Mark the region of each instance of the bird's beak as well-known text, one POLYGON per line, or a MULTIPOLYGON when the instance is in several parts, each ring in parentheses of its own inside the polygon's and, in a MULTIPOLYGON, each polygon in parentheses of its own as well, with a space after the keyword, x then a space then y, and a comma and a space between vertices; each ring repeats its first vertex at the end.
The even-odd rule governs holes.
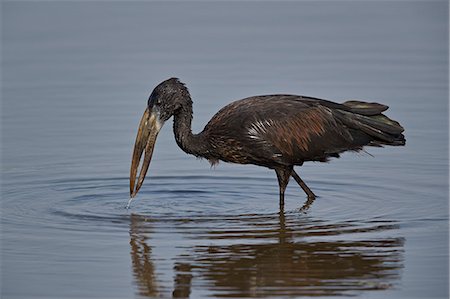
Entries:
POLYGON ((140 122, 134 147, 130 172, 130 196, 131 198, 135 197, 142 185, 151 161, 153 151, 157 136, 162 126, 162 121, 160 120, 158 110, 156 109, 151 110, 147 108, 144 113, 140 122), (138 179, 137 174, 143 151, 145 150, 144 157, 138 179))

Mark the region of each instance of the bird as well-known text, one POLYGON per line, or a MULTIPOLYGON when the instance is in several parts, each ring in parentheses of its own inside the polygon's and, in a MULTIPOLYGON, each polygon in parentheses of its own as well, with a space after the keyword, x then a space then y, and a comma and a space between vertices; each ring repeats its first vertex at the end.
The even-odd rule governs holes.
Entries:
POLYGON ((252 96, 232 102, 221 109, 215 114, 200 133, 194 134, 191 128, 193 116, 193 102, 186 85, 177 78, 169 78, 156 86, 149 96, 146 108, 140 122, 133 151, 130 172, 130 199, 127 206, 137 194, 143 183, 149 167, 158 134, 166 121, 173 117, 173 129, 176 142, 183 151, 194 156, 207 159, 212 165, 216 165, 219 161, 242 164, 252 164, 275 170, 279 187, 279 199, 280 207, 284 206, 284 194, 290 178, 294 179, 307 195, 308 200, 313 200, 317 197, 295 171, 293 166, 301 166, 305 162, 328 162, 330 158, 339 158, 341 153, 348 151, 359 152, 366 146, 402 146, 406 143, 403 127, 396 121, 389 118, 382 113, 389 107, 375 102, 367 102, 356 100, 350 100, 340 103, 312 97, 288 94, 279 94, 252 96), (143 155, 143 159, 139 175, 136 175, 143 155))

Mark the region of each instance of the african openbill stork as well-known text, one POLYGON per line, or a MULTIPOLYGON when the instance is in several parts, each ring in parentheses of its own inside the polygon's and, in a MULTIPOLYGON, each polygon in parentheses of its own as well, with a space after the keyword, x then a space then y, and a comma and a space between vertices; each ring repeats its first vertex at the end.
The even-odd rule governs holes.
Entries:
POLYGON ((284 193, 290 177, 294 178, 310 199, 314 199, 315 195, 294 170, 294 166, 299 166, 308 161, 326 162, 330 157, 337 157, 344 151, 360 151, 364 146, 405 145, 404 128, 397 122, 381 114, 389 107, 382 104, 357 101, 347 101, 341 104, 316 98, 284 94, 253 96, 233 102, 223 108, 213 116, 200 134, 193 134, 191 128, 193 114, 192 101, 188 89, 176 78, 171 78, 157 85, 150 95, 146 109, 140 123, 134 149, 130 173, 130 200, 135 197, 142 185, 150 163, 157 136, 164 123, 173 115, 174 123, 173 129, 176 141, 182 150, 197 157, 206 158, 212 165, 222 161, 243 164, 254 164, 275 170, 279 185, 280 206, 284 205, 284 193), (145 153, 139 177, 137 173, 143 151, 145 153))

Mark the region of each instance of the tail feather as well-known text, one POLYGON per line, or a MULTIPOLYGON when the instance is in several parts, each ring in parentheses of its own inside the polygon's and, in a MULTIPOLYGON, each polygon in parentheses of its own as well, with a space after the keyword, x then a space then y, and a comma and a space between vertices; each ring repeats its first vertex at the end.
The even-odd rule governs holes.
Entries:
POLYGON ((336 117, 343 123, 350 128, 361 131, 371 137, 368 145, 376 146, 389 145, 397 146, 404 145, 406 141, 404 135, 401 133, 405 130, 398 122, 389 118, 380 112, 382 112, 388 109, 388 106, 376 103, 369 103, 358 101, 348 101, 342 104, 349 108, 347 111, 341 110, 334 110, 336 117))
POLYGON ((383 124, 384 127, 386 131, 392 134, 399 134, 403 132, 404 132, 404 128, 396 121, 391 119, 383 114, 380 114, 369 117, 378 124, 383 124))
POLYGON ((344 111, 343 110, 343 114, 353 118, 354 120, 385 133, 395 135, 402 133, 404 129, 399 123, 390 119, 383 114, 381 114, 370 116, 366 116, 348 112, 344 111))
POLYGON ((385 105, 377 103, 370 103, 361 101, 353 100, 349 100, 341 104, 349 108, 351 112, 367 116, 371 116, 379 114, 384 111, 388 109, 389 107, 385 105))

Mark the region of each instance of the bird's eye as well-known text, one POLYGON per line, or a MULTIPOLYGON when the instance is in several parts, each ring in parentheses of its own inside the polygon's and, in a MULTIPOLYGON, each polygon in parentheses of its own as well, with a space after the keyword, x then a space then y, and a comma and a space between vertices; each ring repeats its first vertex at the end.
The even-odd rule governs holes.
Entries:
POLYGON ((160 100, 158 96, 157 96, 153 93, 152 93, 149 98, 148 103, 148 105, 150 108, 154 106, 155 105, 160 105, 160 100))

